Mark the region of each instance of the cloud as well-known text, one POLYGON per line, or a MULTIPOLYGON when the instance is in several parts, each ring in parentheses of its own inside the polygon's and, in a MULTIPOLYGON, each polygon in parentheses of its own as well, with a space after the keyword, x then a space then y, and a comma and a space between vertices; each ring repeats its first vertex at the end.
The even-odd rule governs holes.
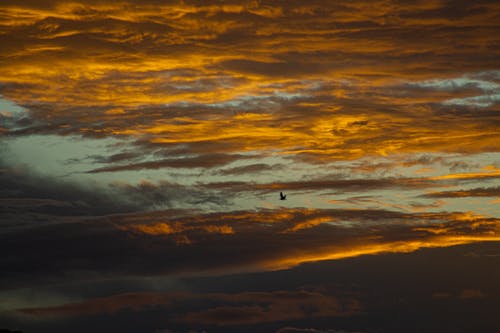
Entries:
POLYGON ((345 300, 343 305, 338 299, 334 297, 315 292, 300 291, 298 292, 283 292, 280 291, 271 293, 249 293, 233 295, 242 305, 220 306, 197 312, 188 313, 180 318, 181 321, 191 323, 199 323, 207 325, 244 325, 269 322, 296 320, 307 318, 342 316, 347 316, 355 314, 361 310, 360 304, 354 299, 345 300))
POLYGON ((225 169, 218 170, 216 173, 217 174, 225 176, 232 175, 252 174, 257 173, 268 171, 275 171, 283 169, 284 166, 281 164, 277 164, 271 165, 263 163, 258 163, 254 164, 251 164, 243 166, 236 167, 225 169))
POLYGON ((135 204, 126 200, 120 200, 118 193, 108 192, 97 186, 93 189, 89 187, 53 178, 44 177, 31 172, 23 167, 15 168, 11 166, 6 166, 0 177, 2 184, 2 188, 0 191, 1 205, 14 212, 24 215, 31 211, 49 214, 46 217, 61 215, 77 216, 94 215, 131 211, 138 208, 135 204))
POLYGON ((240 159, 250 158, 250 156, 221 154, 208 154, 194 157, 167 159, 144 162, 133 164, 104 167, 91 170, 86 172, 89 173, 111 172, 122 171, 126 171, 148 169, 171 168, 211 168, 228 164, 240 159))
POLYGON ((88 158, 92 159, 94 163, 113 163, 132 160, 136 159, 140 156, 139 152, 120 152, 122 153, 118 153, 107 156, 96 155, 88 156, 88 158))
MULTIPOLYGON (((284 327, 279 329, 276 333, 357 333, 355 332, 348 331, 342 330, 329 329, 323 330, 324 329, 304 328, 288 327, 284 327)), ((356 332, 359 333, 361 332, 356 332)))
POLYGON ((428 193, 421 196, 431 198, 452 198, 475 197, 495 197, 500 196, 500 187, 493 187, 487 188, 481 187, 483 188, 475 188, 467 190, 450 191, 434 192, 428 193))
POLYGON ((402 189, 413 190, 444 186, 437 181, 425 177, 419 178, 398 178, 394 177, 376 178, 362 178, 344 179, 337 175, 329 177, 325 177, 318 179, 307 179, 296 181, 268 183, 263 183, 259 184, 234 181, 206 183, 202 185, 206 189, 217 189, 237 192, 240 191, 255 191, 265 193, 275 192, 283 190, 294 191, 317 191, 334 190, 338 193, 353 192, 371 191, 389 189, 402 189))
POLYGON ((473 289, 465 289, 461 291, 459 297, 461 299, 480 299, 485 297, 485 295, 481 290, 473 289))
POLYGON ((97 298, 81 303, 72 303, 61 306, 49 308, 29 308, 18 310, 22 313, 33 316, 45 316, 49 315, 66 316, 81 316, 101 314, 112 314, 125 309, 139 310, 144 307, 149 306, 160 305, 166 307, 171 306, 171 297, 165 294, 130 293, 101 298, 97 298))
POLYGON ((227 199, 213 192, 167 182, 160 182, 155 184, 145 181, 141 181, 136 184, 132 184, 125 182, 112 182, 108 184, 98 184, 94 183, 86 184, 76 181, 71 181, 53 177, 47 177, 31 171, 22 166, 13 167, 0 161, 0 166, 5 165, 0 174, 0 180, 2 184, 0 191, 0 207, 4 207, 4 214, 0 215, 0 219, 11 224, 13 216, 23 217, 27 219, 27 223, 38 216, 41 220, 49 221, 53 218, 65 216, 72 216, 76 218, 131 212, 138 212, 158 208, 170 208, 175 204, 178 208, 184 204, 204 206, 208 205, 223 206, 227 204, 227 199))
MULTIPOLYGON (((3 101, 0 110, 0 139, 14 151, 2 150, 0 158, 0 251, 9 254, 0 258, 2 289, 29 288, 71 280, 75 283, 104 278, 184 277, 188 275, 273 271, 313 262, 376 254, 403 252, 477 242, 498 241, 498 219, 494 206, 499 189, 493 185, 500 174, 497 167, 499 94, 498 3, 492 0, 468 1, 345 1, 297 0, 268 2, 235 0, 221 2, 140 0, 109 1, 5 0, 0 5, 0 93, 3 101), (49 135, 60 141, 76 140, 84 146, 90 138, 117 143, 89 152, 41 141, 49 135), (283 190, 290 194, 286 202, 269 201, 271 194, 283 190), (15 145, 27 138, 31 145, 15 145)), ((274 293, 270 290, 259 296, 241 290, 222 296, 210 290, 211 300, 183 295, 185 302, 208 303, 179 312, 171 331, 203 330, 194 323, 206 323, 226 331, 241 331, 235 326, 250 326, 263 321, 272 332, 286 326, 315 332, 307 316, 319 319, 337 315, 339 298, 335 295, 292 292, 274 293), (247 302, 232 301, 235 294, 247 302)), ((64 309, 99 317, 92 309, 99 309, 108 316, 121 316, 138 308, 170 306, 171 294, 127 296, 76 303, 64 309)), ((403 302, 394 309, 390 323, 406 320, 403 302)), ((357 326, 319 324, 317 332, 329 327, 363 330, 362 319, 357 326)), ((465 284, 448 293, 458 295, 475 284, 465 284)), ((426 331, 425 326, 416 321, 415 330, 426 331)), ((369 331, 390 331, 383 326, 369 331)), ((143 331, 133 325, 124 329, 143 331)), ((382 302, 373 307, 384 310, 382 302)))
MULTIPOLYGON (((15 229, 5 235, 1 247, 5 250, 15 248, 16 257, 0 260, 0 267, 9 273, 2 278, 4 286, 29 284, 81 271, 113 276, 119 274, 140 276, 182 274, 197 274, 204 272, 256 271, 282 269, 306 262, 335 259, 388 252, 409 252, 428 247, 443 247, 474 242, 498 240, 498 219, 467 213, 405 213, 383 210, 331 210, 279 209, 277 210, 243 211, 192 215, 184 211, 171 210, 111 215, 93 218, 73 219, 64 223, 45 224, 35 227, 33 219, 28 229, 15 229), (29 274, 23 273, 26 266, 31 267, 29 274), (239 251, 227 251, 236 247, 239 251), (35 254, 31 248, 39 249, 35 254)), ((87 274, 80 274, 79 279, 86 279, 87 274)))
POLYGON ((318 180, 308 180, 293 182, 256 185, 256 189, 265 191, 288 190, 306 190, 337 189, 341 191, 362 191, 397 187, 404 188, 415 188, 433 186, 424 179, 400 179, 390 178, 386 179, 380 178, 378 179, 358 179, 318 180))
POLYGON ((256 74, 266 77, 281 77, 285 78, 290 76, 300 76, 304 74, 319 74, 326 69, 318 64, 306 64, 298 62, 264 62, 239 59, 235 59, 233 60, 229 60, 219 63, 220 68, 239 73, 256 74))
MULTIPOLYGON (((364 2, 331 4, 291 2, 286 4, 261 4, 237 1, 223 4, 139 2, 130 0, 118 4, 99 1, 89 3, 49 1, 41 3, 3 4, 2 40, 0 88, 3 97, 28 109, 31 124, 2 126, 1 135, 22 136, 37 133, 102 137, 134 138, 145 145, 165 146, 206 143, 211 153, 220 152, 216 147, 226 146, 226 153, 235 154, 251 150, 274 150, 312 162, 351 159, 366 156, 421 152, 444 152, 475 153, 497 151, 494 118, 497 102, 498 79, 495 45, 495 5, 487 1, 471 6, 463 1, 452 6, 447 3, 414 3, 405 7, 394 1, 380 3, 376 12, 364 2), (234 116, 235 109, 249 111, 262 116, 243 119, 234 116), (489 52, 472 52, 484 48, 489 52)), ((129 168, 155 168, 175 162, 166 160, 155 164, 132 163, 129 168)), ((187 160, 177 165, 190 168, 193 161, 187 160)))
POLYGON ((454 297, 461 300, 480 299, 485 298, 486 296, 481 290, 475 289, 462 289, 455 295, 450 294, 452 293, 446 292, 437 292, 432 294, 432 298, 437 299, 449 299, 452 297, 454 297))
POLYGON ((135 332, 139 330, 186 333, 191 330, 211 332, 276 332, 282 329, 327 332, 352 332, 385 331, 387 327, 404 330, 412 322, 417 329, 430 332, 439 332, 436 323, 445 325, 453 330, 478 327, 476 319, 480 321, 482 329, 494 331, 497 326, 496 315, 490 311, 497 300, 493 297, 499 290, 495 278, 482 279, 485 275, 495 277, 496 271, 491 258, 466 256, 469 252, 488 253, 498 250, 498 241, 443 248, 425 249, 409 253, 398 253, 310 263, 287 270, 244 274, 200 276, 171 280, 164 277, 139 279, 105 278, 79 283, 70 276, 72 283, 55 284, 35 289, 14 290, 10 297, 5 298, 10 306, 0 316, 4 327, 17 328, 29 333, 42 325, 52 332, 63 332, 73 327, 85 332, 100 323, 99 327, 109 331, 135 332), (258 316, 263 322, 249 323, 247 315, 237 325, 238 318, 226 318, 214 310, 221 308, 244 312, 247 307, 262 309, 258 316), (466 289, 480 291, 486 296, 480 299, 460 299, 459 295, 466 289), (199 315, 214 324, 190 323, 183 320, 199 315), (335 304, 347 312, 309 318, 308 313, 319 314, 339 309, 335 304), (458 310, 478 314, 473 318, 468 316, 456 317, 458 310), (432 315, 444 307, 454 310, 436 317, 432 315), (12 296, 24 294, 26 302, 16 301, 12 296), (434 293, 444 293, 450 297, 432 298, 434 293), (63 292, 66 298, 52 299, 63 292), (285 307, 290 308, 289 314, 281 312, 285 307), (34 293, 40 295, 41 301, 33 297, 34 293), (219 314, 222 320, 214 322, 219 314), (328 308, 320 304, 332 304, 328 308), (271 321, 281 317, 285 320, 271 321))
POLYGON ((160 307, 171 320, 188 324, 225 326, 226 325, 243 325, 291 320, 298 320, 309 317, 324 317, 349 316, 358 313, 361 309, 360 302, 353 298, 341 298, 317 292, 303 291, 274 291, 272 292, 243 292, 235 294, 211 293, 204 294, 184 293, 132 293, 115 295, 103 298, 95 298, 84 302, 65 304, 57 307, 19 309, 18 312, 25 315, 38 317, 51 316, 61 316, 65 317, 80 316, 87 316, 101 314, 114 314, 126 310, 139 312, 152 307, 160 307), (180 304, 188 304, 188 302, 203 304, 202 310, 179 312, 182 309, 174 306, 180 304))

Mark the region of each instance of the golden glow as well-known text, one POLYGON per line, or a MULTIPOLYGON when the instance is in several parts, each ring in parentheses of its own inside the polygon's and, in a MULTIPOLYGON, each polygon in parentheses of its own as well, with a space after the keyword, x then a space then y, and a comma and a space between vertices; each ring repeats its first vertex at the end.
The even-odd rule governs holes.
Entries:
POLYGON ((495 241, 500 241, 500 235, 493 235, 489 236, 449 236, 437 237, 423 241, 417 240, 392 242, 380 244, 367 245, 363 245, 352 248, 332 250, 321 253, 299 255, 279 260, 275 262, 265 263, 264 266, 272 270, 277 270, 289 268, 303 263, 327 260, 333 260, 359 256, 364 255, 370 255, 384 253, 398 253, 412 252, 422 248, 445 247, 472 243, 476 242, 495 241))
POLYGON ((492 169, 489 169, 485 172, 465 173, 451 174, 433 177, 429 179, 439 180, 454 179, 465 179, 480 178, 495 177, 499 177, 500 175, 500 169, 496 168, 492 169))
MULTIPOLYGON (((118 3, 57 3, 53 6, 0 5, 3 37, 21 39, 20 43, 6 41, 0 54, 0 81, 14 86, 2 92, 5 97, 22 105, 52 105, 44 111, 37 111, 37 116, 54 121, 72 121, 78 123, 77 133, 111 136, 115 135, 145 138, 155 145, 196 142, 230 143, 233 151, 280 149, 282 154, 307 154, 320 161, 358 158, 363 156, 421 152, 482 152, 497 147, 497 129, 492 122, 471 122, 449 116, 445 125, 425 103, 440 103, 455 97, 469 97, 467 93, 439 90, 435 92, 379 93, 393 90, 398 83, 454 76, 442 72, 432 56, 408 58, 409 54, 439 54, 452 51, 458 47, 442 35, 446 29, 433 30, 433 26, 474 27, 480 30, 474 36, 462 35, 460 41, 473 51, 492 42, 491 21, 498 4, 487 4, 488 10, 458 22, 447 18, 397 19, 400 13, 409 10, 399 4, 380 1, 378 5, 350 4, 342 10, 338 8, 328 16, 315 17, 318 9, 314 4, 291 4, 285 9, 276 4, 263 6, 257 2, 196 6, 183 3, 150 5, 123 1, 118 3), (404 29, 425 29, 431 36, 425 42, 406 40, 395 31, 390 39, 381 27, 380 36, 362 28, 349 28, 349 24, 360 20, 404 29), (191 114, 198 108, 204 108, 195 116, 182 116, 170 109, 182 104, 190 105, 186 111, 191 114), (225 42, 226 34, 243 33, 237 42, 225 42), (283 105, 304 108, 298 118, 283 105), (344 64, 344 57, 337 54, 336 49, 350 55, 352 64, 344 64), (374 64, 367 60, 367 55, 388 59, 374 64), (76 112, 68 119, 68 111, 91 106, 91 110, 76 112), (133 125, 134 119, 147 117, 146 125, 133 125), (262 24, 255 25, 249 16, 262 17, 262 24), (263 109, 234 115, 233 110, 263 109), (17 30, 30 29, 29 39, 17 30), (153 110, 145 114, 137 112, 146 106, 153 110), (221 19, 226 14, 240 19, 221 19), (390 61, 391 57, 400 57, 405 60, 390 61), (120 119, 129 119, 126 127, 120 119), (98 129, 88 126, 98 122, 98 129), (97 17, 102 24, 93 24, 97 17), (299 19, 303 24, 292 24, 299 19)), ((410 5, 416 12, 437 9, 442 3, 410 5)))
POLYGON ((151 235, 165 235, 178 234, 186 231, 193 230, 200 230, 204 231, 208 233, 229 234, 233 234, 234 232, 230 226, 226 225, 198 225, 192 226, 188 225, 184 225, 180 223, 166 223, 158 222, 160 223, 144 224, 139 224, 119 227, 123 230, 129 230, 151 235))
POLYGON ((254 256, 236 267, 242 269, 273 270, 286 268, 306 262, 340 259, 363 255, 393 252, 411 252, 423 248, 452 246, 477 242, 500 241, 500 220, 472 212, 440 213, 415 213, 387 215, 387 211, 291 209, 275 209, 255 212, 239 212, 211 214, 192 216, 170 221, 135 224, 120 224, 119 229, 129 232, 143 234, 155 237, 172 236, 172 240, 179 245, 204 246, 206 238, 205 233, 214 233, 214 243, 224 242, 227 236, 236 241, 241 242, 240 252, 255 251, 254 256), (262 245, 262 249, 254 249, 254 242, 262 245), (273 245, 274 241, 280 244, 277 249, 273 245), (273 249, 271 254, 265 249, 273 249))
POLYGON ((294 225, 294 226, 284 231, 285 232, 296 232, 303 229, 313 228, 314 227, 321 224, 331 222, 333 221, 331 217, 320 217, 318 218, 308 219, 299 223, 295 224, 294 225))

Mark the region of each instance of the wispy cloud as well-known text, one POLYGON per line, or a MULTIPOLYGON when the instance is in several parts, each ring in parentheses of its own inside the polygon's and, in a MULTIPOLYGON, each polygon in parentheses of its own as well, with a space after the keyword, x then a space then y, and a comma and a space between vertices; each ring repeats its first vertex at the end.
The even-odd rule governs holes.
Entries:
POLYGON ((325 317, 348 316, 358 313, 361 309, 359 301, 352 297, 340 299, 334 296, 310 291, 276 291, 272 292, 247 292, 235 294, 212 293, 208 294, 172 293, 133 293, 95 299, 80 303, 66 304, 62 306, 49 308, 34 308, 20 309, 18 313, 28 316, 36 317, 51 316, 61 316, 66 317, 102 314, 113 314, 125 310, 144 311, 145 308, 156 306, 164 311, 175 310, 174 305, 179 303, 196 302, 207 305, 201 310, 178 314, 170 318, 175 322, 181 322, 191 324, 226 326, 257 324, 290 320, 298 320, 310 317, 325 317))
POLYGON ((500 196, 500 187, 492 187, 488 188, 475 188, 467 190, 450 191, 434 192, 429 193, 424 195, 425 197, 434 198, 451 198, 474 197, 496 197, 500 196))

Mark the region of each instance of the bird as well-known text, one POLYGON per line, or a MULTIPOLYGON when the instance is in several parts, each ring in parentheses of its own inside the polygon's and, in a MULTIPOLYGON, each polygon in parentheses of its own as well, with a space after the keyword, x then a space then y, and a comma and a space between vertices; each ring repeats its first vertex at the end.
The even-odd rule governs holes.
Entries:
POLYGON ((286 200, 286 195, 284 194, 282 193, 284 192, 280 192, 280 200, 286 200))

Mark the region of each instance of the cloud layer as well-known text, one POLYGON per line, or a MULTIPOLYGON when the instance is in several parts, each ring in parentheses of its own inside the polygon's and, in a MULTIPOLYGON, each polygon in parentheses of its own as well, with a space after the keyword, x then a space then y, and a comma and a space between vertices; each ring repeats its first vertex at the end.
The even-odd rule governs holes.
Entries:
POLYGON ((498 288, 495 284, 499 240, 500 112, 500 3, 490 0, 470 1, 414 0, 268 1, 241 0, 219 1, 99 0, 81 1, 43 0, 5 1, 0 4, 0 247, 0 300, 0 328, 25 328, 27 332, 89 332, 89 328, 117 332, 326 332, 497 331, 498 288), (465 315, 449 318, 442 308, 465 315), (279 200, 279 192, 287 193, 287 200, 279 200))
MULTIPOLYGON (((43 1, 39 3, 3 4, 0 8, 2 15, 1 92, 4 97, 28 108, 31 122, 3 130, 12 135, 39 133, 76 134, 96 137, 121 136, 137 139, 143 144, 160 147, 183 146, 191 153, 196 153, 200 143, 205 144, 204 152, 274 150, 318 161, 413 152, 497 152, 496 136, 499 89, 496 42, 498 4, 490 1, 470 3, 418 2, 403 6, 396 2, 366 3, 362 1, 325 4, 317 2, 258 3, 245 1, 208 5, 194 2, 168 3, 126 1, 118 4, 101 1, 74 3, 43 1)), ((123 170, 119 166, 107 170, 123 170)))

